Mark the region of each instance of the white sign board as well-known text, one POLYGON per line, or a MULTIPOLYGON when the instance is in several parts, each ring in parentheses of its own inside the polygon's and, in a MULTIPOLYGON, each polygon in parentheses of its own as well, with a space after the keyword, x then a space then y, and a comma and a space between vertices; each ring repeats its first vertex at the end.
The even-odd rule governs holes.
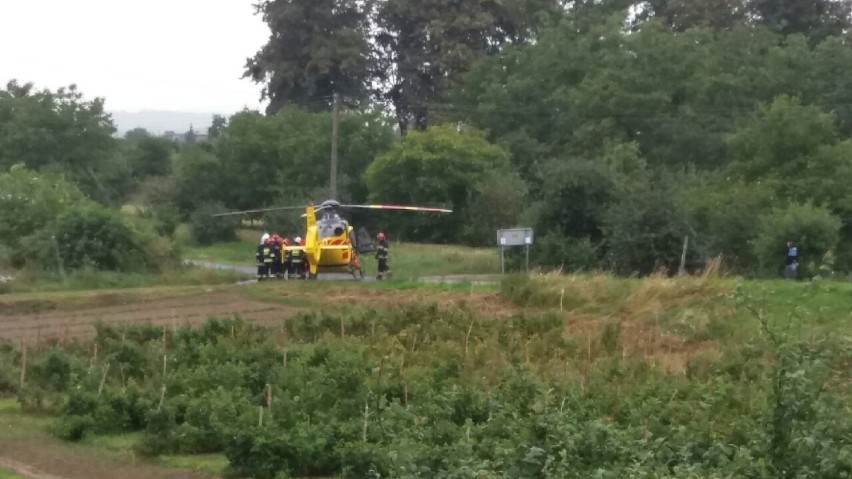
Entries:
POLYGON ((528 246, 533 244, 534 239, 533 228, 519 228, 517 229, 513 229, 497 230, 497 241, 499 246, 528 246))

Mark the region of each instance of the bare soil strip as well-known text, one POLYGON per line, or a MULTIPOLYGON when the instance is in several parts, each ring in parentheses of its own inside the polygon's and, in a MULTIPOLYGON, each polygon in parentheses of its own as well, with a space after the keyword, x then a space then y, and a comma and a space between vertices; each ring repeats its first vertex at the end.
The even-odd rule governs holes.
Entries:
POLYGON ((54 439, 46 438, 28 440, 10 441, 0 443, 0 466, 26 478, 34 479, 202 479, 210 477, 196 472, 167 468, 133 460, 104 460, 93 457, 90 451, 56 443, 54 439))
POLYGON ((127 304, 76 309, 68 311, 56 310, 32 313, 0 313, 0 338, 31 344, 43 341, 77 338, 84 339, 93 337, 95 333, 94 325, 100 320, 110 324, 125 324, 148 323, 158 325, 177 326, 202 323, 211 317, 230 317, 237 315, 247 320, 263 324, 276 324, 299 309, 291 306, 248 299, 237 292, 216 291, 159 300, 152 298, 136 301, 127 297, 127 304))

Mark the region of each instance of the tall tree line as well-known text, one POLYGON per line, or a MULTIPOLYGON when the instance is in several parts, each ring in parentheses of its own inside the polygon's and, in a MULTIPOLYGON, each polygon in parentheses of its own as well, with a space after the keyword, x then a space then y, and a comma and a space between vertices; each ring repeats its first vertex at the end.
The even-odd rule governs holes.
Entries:
POLYGON ((401 131, 420 129, 447 119, 446 94, 479 59, 502 52, 508 46, 530 43, 537 38, 539 30, 569 15, 579 20, 615 14, 621 16, 628 28, 639 29, 649 21, 656 21, 677 32, 699 27, 720 31, 743 25, 761 26, 784 35, 802 34, 815 43, 848 30, 852 3, 848 0, 651 0, 640 2, 628 0, 265 0, 256 7, 271 30, 269 41, 246 64, 246 76, 265 86, 263 94, 269 101, 268 113, 275 113, 288 104, 313 110, 330 108, 335 93, 349 106, 355 107, 371 100, 392 105, 401 131))

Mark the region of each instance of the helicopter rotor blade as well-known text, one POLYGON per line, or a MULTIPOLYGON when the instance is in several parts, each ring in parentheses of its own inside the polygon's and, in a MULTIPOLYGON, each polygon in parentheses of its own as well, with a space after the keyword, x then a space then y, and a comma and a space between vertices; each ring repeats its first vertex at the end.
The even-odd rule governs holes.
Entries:
POLYGON ((397 210, 412 211, 427 212, 450 213, 454 212, 451 209, 428 207, 393 205, 340 205, 341 208, 354 208, 367 209, 390 210, 397 210))
POLYGON ((223 213, 212 215, 214 217, 219 217, 237 215, 241 215, 253 213, 258 213, 275 211, 288 210, 301 210, 305 209, 305 206, 290 206, 286 207, 276 207, 261 209, 248 210, 232 212, 223 213))

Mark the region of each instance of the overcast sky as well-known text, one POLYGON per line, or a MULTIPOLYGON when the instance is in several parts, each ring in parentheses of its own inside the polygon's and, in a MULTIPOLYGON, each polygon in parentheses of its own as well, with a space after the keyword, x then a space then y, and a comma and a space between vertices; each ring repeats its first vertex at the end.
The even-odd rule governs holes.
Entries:
POLYGON ((259 108, 260 87, 247 79, 241 79, 246 58, 252 56, 268 39, 268 30, 251 5, 257 0, 148 0, 144 1, 108 0, 0 0, 0 80, 3 86, 11 79, 35 83, 38 88, 55 88, 75 82, 87 98, 105 97, 107 110, 168 110, 229 113, 245 107, 259 108))

